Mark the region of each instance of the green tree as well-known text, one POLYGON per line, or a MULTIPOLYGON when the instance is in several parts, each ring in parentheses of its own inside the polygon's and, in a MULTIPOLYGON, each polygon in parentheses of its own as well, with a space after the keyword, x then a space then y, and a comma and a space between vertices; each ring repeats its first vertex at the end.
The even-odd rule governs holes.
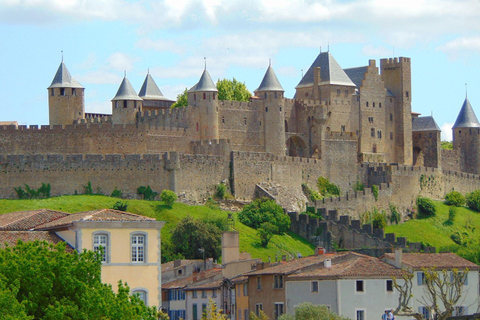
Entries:
POLYGON ((277 233, 277 228, 276 226, 269 222, 265 222, 261 224, 261 225, 257 230, 257 234, 260 240, 260 244, 261 246, 266 248, 274 233, 277 233))
POLYGON ((458 207, 464 206, 466 201, 465 197, 459 192, 457 191, 451 191, 445 195, 445 203, 448 205, 452 205, 458 207))
POLYGON ((472 210, 479 212, 480 212, 480 189, 479 189, 467 194, 466 201, 467 207, 468 207, 472 210))
POLYGON ((176 200, 177 200, 177 196, 176 193, 170 190, 165 189, 165 190, 162 191, 160 195, 161 200, 168 206, 172 207, 176 200))
POLYGON ((202 259, 203 256, 216 259, 220 258, 221 252, 221 234, 223 230, 220 229, 217 224, 212 221, 205 222, 193 219, 190 215, 181 220, 173 230, 171 238, 171 244, 173 248, 173 254, 180 254, 187 259, 202 259), (205 251, 200 251, 201 249, 205 251))
POLYGON ((317 184, 319 191, 320 195, 327 196, 332 195, 339 196, 341 192, 341 189, 336 185, 330 182, 329 179, 321 176, 318 179, 317 184))
POLYGON ((176 102, 172 104, 171 108, 175 108, 184 107, 188 106, 188 99, 187 88, 185 88, 185 90, 181 93, 177 95, 177 100, 176 102))
POLYGON ((249 101, 249 99, 252 95, 247 89, 245 84, 240 82, 233 78, 233 80, 226 79, 218 80, 217 83, 218 96, 218 100, 225 101, 249 101))
POLYGON ((416 202, 419 212, 424 213, 422 214, 430 215, 432 216, 436 214, 436 208, 433 201, 431 199, 424 197, 418 197, 416 202))
POLYGON ((261 199, 257 199, 249 204, 244 206, 242 210, 238 215, 239 221, 244 224, 253 228, 257 229, 261 227, 262 223, 268 222, 276 227, 275 234, 281 234, 290 230, 290 218, 284 212, 281 206, 275 203, 275 201, 269 199, 263 198, 261 199))
POLYGON ((101 283, 101 265, 99 253, 85 250, 81 253, 74 252, 70 253, 66 251, 66 244, 62 242, 56 245, 38 241, 25 243, 19 241, 15 247, 7 247, 0 250, 0 305, 3 319, 118 319, 140 319, 151 320, 156 319, 156 309, 147 307, 138 298, 129 295, 129 287, 119 282, 118 293, 114 293, 111 286, 101 283))
POLYGON ((309 302, 304 302, 300 304, 295 308, 295 317, 289 314, 285 314, 280 317, 279 316, 279 320, 313 320, 311 319, 320 320, 347 320, 347 318, 342 317, 328 310, 328 308, 324 305, 314 305, 309 302))
POLYGON ((141 186, 137 188, 137 193, 141 195, 142 195, 144 200, 148 200, 152 201, 158 196, 158 192, 154 192, 148 184, 145 188, 145 186, 141 186))

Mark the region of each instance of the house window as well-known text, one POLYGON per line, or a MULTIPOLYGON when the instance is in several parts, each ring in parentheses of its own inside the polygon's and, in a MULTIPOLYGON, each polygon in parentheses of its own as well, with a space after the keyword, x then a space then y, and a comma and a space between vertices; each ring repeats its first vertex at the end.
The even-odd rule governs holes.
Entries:
POLYGON ((457 316, 464 315, 468 314, 467 309, 467 307, 465 306, 456 306, 455 308, 454 315, 457 316))
POLYGON ((197 304, 193 304, 192 307, 192 320, 198 320, 198 315, 197 304))
POLYGON ((356 310, 356 320, 365 320, 365 310, 356 310))
POLYGON ((212 291, 212 298, 216 298, 217 296, 217 291, 218 290, 214 289, 212 291))
POLYGON ((146 305, 148 305, 147 292, 145 289, 136 289, 132 290, 132 295, 136 296, 146 305))
POLYGON ((371 137, 375 137, 375 129, 373 128, 371 128, 371 137))
POLYGON ((238 287, 238 294, 237 292, 239 298, 241 295, 242 289, 241 285, 236 286, 238 287))
POLYGON ((417 285, 422 286, 420 285, 424 285, 426 284, 425 273, 423 272, 417 272, 417 285))
POLYGON ((356 292, 360 292, 363 293, 364 291, 364 281, 362 280, 357 280, 356 283, 356 292))
POLYGON ((202 290, 202 296, 200 297, 204 298, 207 298, 206 290, 202 290))
POLYGON ((203 305, 202 303, 202 318, 205 317, 206 319, 207 306, 208 305, 204 303, 203 305))
POLYGON ((419 307, 419 313, 423 315, 424 317, 424 319, 430 319, 430 312, 428 308, 423 306, 419 307))
POLYGON ((246 309, 244 311, 244 320, 249 320, 249 311, 250 310, 246 309))
POLYGON ((393 292, 393 280, 386 280, 386 291, 389 292, 393 292))
POLYGON ((243 294, 244 296, 248 296, 248 288, 247 284, 243 284, 243 294))
POLYGON ((134 234, 132 235, 131 236, 131 256, 132 262, 144 262, 146 261, 145 257, 146 237, 144 234, 134 234))
POLYGON ((103 232, 97 232, 99 233, 94 233, 93 238, 93 250, 96 252, 103 250, 101 257, 101 261, 106 263, 109 262, 109 233, 103 232))
POLYGON ((274 275, 274 288, 276 289, 283 288, 283 276, 281 275, 274 275))
POLYGON ((60 88, 60 94, 61 96, 65 96, 65 88, 60 88))
POLYGON ((312 281, 311 284, 311 292, 318 292, 318 281, 312 281))
POLYGON ((198 291, 194 290, 192 292, 192 298, 197 298, 197 292, 198 291))
POLYGON ((284 312, 284 304, 282 303, 275 303, 275 319, 278 319, 284 312))
POLYGON ((255 313, 258 317, 260 315, 260 311, 263 311, 263 304, 261 303, 257 304, 255 306, 255 313))
POLYGON ((259 275, 257 278, 257 290, 261 290, 261 278, 259 275))

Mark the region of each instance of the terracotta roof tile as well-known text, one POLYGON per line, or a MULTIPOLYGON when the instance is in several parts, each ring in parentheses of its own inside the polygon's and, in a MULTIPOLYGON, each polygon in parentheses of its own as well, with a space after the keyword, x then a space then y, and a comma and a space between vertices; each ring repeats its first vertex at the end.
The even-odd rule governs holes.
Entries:
POLYGON ((53 210, 45 209, 41 209, 37 210, 23 211, 7 213, 0 215, 0 230, 11 230, 9 231, 18 230, 16 231, 25 230, 29 230, 34 228, 39 225, 51 222, 69 215, 68 213, 53 210))
POLYGON ((212 289, 219 288, 221 285, 223 281, 223 279, 216 279, 206 282, 202 282, 198 284, 193 283, 195 284, 188 285, 185 289, 185 290, 189 290, 208 289, 212 289))
POLYGON ((195 260, 184 259, 182 260, 178 260, 180 261, 180 265, 176 267, 175 266, 175 261, 171 261, 166 263, 163 263, 161 266, 162 273, 169 272, 173 270, 175 268, 182 266, 184 266, 197 263, 203 263, 203 260, 199 259, 195 260))
POLYGON ((70 225, 75 221, 156 221, 155 219, 131 213, 110 209, 99 209, 101 210, 96 210, 71 214, 60 219, 37 226, 35 229, 40 230, 70 225))
POLYGON ((221 268, 212 268, 193 275, 175 280, 164 284, 162 282, 162 289, 170 289, 183 288, 190 284, 195 283, 203 283, 207 281, 212 278, 220 276, 222 271, 221 268))
MULTIPOLYGON (((477 265, 453 253, 402 253, 402 263, 414 269, 419 269, 424 268, 435 267, 438 269, 450 269, 454 268, 461 269, 468 268, 471 270, 480 270, 480 266, 477 265)), ((390 261, 395 261, 395 254, 392 253, 387 253, 383 257, 390 261)))
MULTIPOLYGON (((6 243, 10 246, 15 246, 19 239, 25 242, 29 242, 37 240, 42 241, 46 241, 52 244, 56 244, 64 241, 54 233, 47 231, 0 231, 0 248, 4 247, 6 243)), ((67 252, 73 252, 74 248, 67 244, 67 252)))

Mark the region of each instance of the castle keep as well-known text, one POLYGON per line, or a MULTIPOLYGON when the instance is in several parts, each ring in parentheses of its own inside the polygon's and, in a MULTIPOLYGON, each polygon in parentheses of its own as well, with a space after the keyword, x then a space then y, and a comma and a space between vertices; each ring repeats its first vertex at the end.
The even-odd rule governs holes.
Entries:
POLYGON ((270 65, 249 102, 219 101, 217 89, 206 68, 197 83, 188 90, 188 107, 170 109, 173 101, 164 97, 151 75, 147 75, 138 95, 126 75, 112 101, 112 115, 85 113, 85 88, 73 78, 62 61, 48 90, 50 124, 46 126, 0 126, 0 167, 2 179, 0 197, 15 197, 13 188, 26 184, 34 186, 43 182, 52 184, 52 195, 72 194, 88 182, 108 195, 116 187, 135 198, 138 185, 149 185, 155 190, 170 189, 194 200, 206 198, 214 185, 223 182, 228 184, 236 197, 252 200, 257 190, 268 185, 278 185, 299 192, 302 182, 314 186, 319 175, 329 178, 347 192, 358 180, 369 186, 372 182, 372 171, 362 169, 361 163, 379 164, 385 169, 389 163, 406 166, 434 167, 438 172, 459 171, 476 174, 480 173, 480 126, 467 99, 454 126, 454 151, 442 151, 440 147, 440 129, 432 117, 422 117, 412 112, 411 61, 406 57, 381 59, 379 66, 372 59, 363 67, 342 69, 330 52, 321 52, 298 84, 293 99, 285 98, 282 86, 270 65))

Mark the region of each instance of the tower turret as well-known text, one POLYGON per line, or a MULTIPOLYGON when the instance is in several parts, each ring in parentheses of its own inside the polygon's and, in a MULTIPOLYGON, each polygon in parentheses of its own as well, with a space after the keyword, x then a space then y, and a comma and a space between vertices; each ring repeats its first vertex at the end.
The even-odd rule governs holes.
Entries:
POLYGON ((199 136, 200 140, 211 139, 219 139, 218 112, 218 91, 207 70, 205 69, 198 83, 188 91, 188 104, 198 108, 199 121, 196 125, 199 132, 199 136))
POLYGON ((49 125, 68 125, 73 124, 74 121, 84 119, 84 87, 74 79, 71 76, 63 60, 60 65, 51 84, 48 88, 49 104, 49 125))
POLYGON ((137 115, 138 112, 142 111, 142 99, 139 97, 126 76, 125 76, 121 83, 116 95, 112 100, 112 120, 113 124, 129 124, 136 123, 137 115))
POLYGON ((255 90, 255 95, 263 100, 264 130, 264 134, 265 152, 271 153, 277 155, 282 156, 286 154, 285 125, 284 95, 284 91, 271 66, 269 66, 261 83, 257 90, 255 90))
POLYGON ((140 90, 138 95, 143 101, 142 106, 144 111, 153 111, 161 109, 165 109, 170 108, 174 101, 166 98, 161 91, 155 82, 152 76, 148 73, 140 90))
POLYGON ((463 104, 455 123, 452 128, 453 134, 453 146, 454 150, 459 150, 461 157, 461 170, 464 172, 479 174, 480 172, 480 124, 467 97, 463 104))

